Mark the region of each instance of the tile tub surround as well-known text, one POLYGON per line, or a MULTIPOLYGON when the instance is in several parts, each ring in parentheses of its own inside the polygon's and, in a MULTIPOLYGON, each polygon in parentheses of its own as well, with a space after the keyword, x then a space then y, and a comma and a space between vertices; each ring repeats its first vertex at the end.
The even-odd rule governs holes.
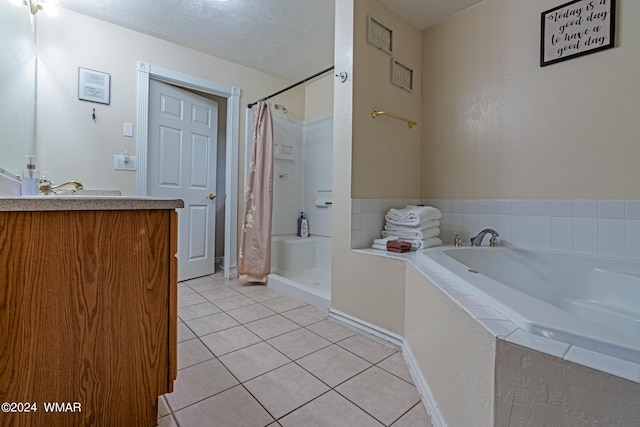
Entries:
POLYGON ((403 208, 407 205, 423 204, 420 199, 352 199, 352 228, 351 249, 364 248, 370 248, 374 239, 381 238, 381 233, 385 224, 385 214, 392 208, 403 208))
MULTIPOLYGON (((636 260, 640 260, 640 200, 545 200, 503 199, 459 200, 444 199, 430 200, 352 199, 352 248, 369 248, 375 238, 379 238, 384 225, 384 216, 390 208, 401 208, 408 204, 422 204, 437 207, 443 214, 440 227, 442 241, 447 245, 453 243, 453 232, 458 232, 466 243, 483 228, 493 228, 499 233, 501 243, 517 247, 636 260)), ((489 244, 486 237, 484 244, 489 244)))
POLYGON ((303 425, 360 426, 432 426, 401 354, 397 349, 373 340, 327 317, 326 313, 301 301, 264 287, 243 285, 236 280, 227 280, 218 274, 179 283, 178 288, 179 321, 178 330, 178 375, 173 392, 159 398, 159 426, 180 426, 185 427, 207 425, 234 426, 299 426, 303 425))

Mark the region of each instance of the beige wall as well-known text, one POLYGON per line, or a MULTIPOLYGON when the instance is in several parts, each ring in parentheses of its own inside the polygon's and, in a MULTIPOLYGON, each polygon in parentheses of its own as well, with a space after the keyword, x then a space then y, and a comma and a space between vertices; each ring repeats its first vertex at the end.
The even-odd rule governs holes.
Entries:
POLYGON ((557 0, 487 0, 423 32, 423 133, 421 194, 423 198, 595 198, 640 198, 640 169, 637 165, 640 154, 638 113, 640 106, 640 28, 636 22, 640 12, 640 2, 633 0, 618 0, 617 40, 615 48, 544 67, 539 66, 540 13, 559 5, 557 0))
POLYGON ((305 120, 323 116, 333 113, 334 95, 334 91, 333 87, 335 78, 333 71, 324 77, 316 81, 305 86, 305 120))
POLYGON ((495 340, 493 336, 411 265, 407 264, 406 283, 405 346, 409 347, 417 365, 433 396, 442 418, 450 426, 494 426, 494 398, 495 340))
POLYGON ((343 0, 336 2, 335 75, 345 70, 350 77, 344 84, 334 79, 334 129, 332 251, 332 307, 394 333, 404 336, 404 262, 351 252, 351 198, 417 198, 419 194, 419 171, 420 136, 418 128, 408 129, 406 124, 386 117, 373 119, 370 114, 371 108, 380 108, 412 118, 418 117, 420 93, 420 33, 376 0, 343 0), (409 66, 414 66, 416 89, 411 93, 392 85, 390 81, 390 57, 366 42, 366 22, 369 14, 383 21, 394 30, 394 37, 397 42, 397 59, 409 66))
POLYGON ((331 272, 332 294, 332 307, 347 313, 351 313, 354 292, 351 291, 351 281, 354 276, 353 265, 354 254, 350 251, 351 229, 351 189, 352 129, 353 55, 353 0, 336 1, 335 26, 335 40, 334 61, 336 74, 345 70, 350 76, 344 84, 334 79, 334 107, 333 182, 332 229, 332 267, 331 272))
POLYGON ((421 32, 398 16, 377 0, 356 0, 353 28, 353 133, 352 198, 418 198, 420 194, 420 176, 421 124, 410 130, 404 122, 387 117, 371 118, 371 109, 382 109, 418 121, 420 116, 422 86, 421 81, 421 32), (411 93, 390 83, 391 57, 367 42, 367 15, 375 17, 393 30, 393 57, 413 70, 415 89, 411 93))
MULTIPOLYGON (((137 61, 142 61, 219 83, 238 87, 242 90, 240 118, 240 190, 243 186, 245 112, 247 104, 281 89, 292 83, 168 42, 62 9, 57 17, 38 14, 37 44, 38 48, 37 152, 40 168, 49 172, 49 177, 57 183, 73 179, 82 181, 88 189, 119 189, 126 195, 135 195, 135 172, 113 171, 113 155, 122 153, 126 150, 134 156, 136 149, 136 139, 122 136, 123 122, 137 123, 137 61), (107 105, 78 101, 77 80, 78 66, 105 72, 111 74, 111 104, 107 105), (90 117, 96 108, 96 122, 90 117)), ((304 119, 304 89, 287 92, 271 100, 285 104, 296 118, 304 119)))
POLYGON ((335 269, 334 263, 338 262, 343 276, 336 287, 332 276, 332 308, 375 325, 387 331, 403 336, 405 332, 404 322, 405 296, 405 261, 396 259, 373 256, 366 254, 352 252, 338 260, 332 259, 332 275, 335 269))

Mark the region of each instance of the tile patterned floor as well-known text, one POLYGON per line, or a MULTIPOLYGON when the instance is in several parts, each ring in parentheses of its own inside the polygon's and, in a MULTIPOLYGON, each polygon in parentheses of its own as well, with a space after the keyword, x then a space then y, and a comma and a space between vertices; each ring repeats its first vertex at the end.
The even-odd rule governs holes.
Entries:
POLYGON ((398 350, 371 339, 327 318, 327 314, 310 305, 262 286, 246 286, 235 280, 226 280, 219 274, 179 283, 178 373, 173 392, 159 398, 159 426, 205 426, 228 427, 234 426, 333 427, 385 426, 404 427, 431 426, 430 419, 423 407, 402 356, 398 350))

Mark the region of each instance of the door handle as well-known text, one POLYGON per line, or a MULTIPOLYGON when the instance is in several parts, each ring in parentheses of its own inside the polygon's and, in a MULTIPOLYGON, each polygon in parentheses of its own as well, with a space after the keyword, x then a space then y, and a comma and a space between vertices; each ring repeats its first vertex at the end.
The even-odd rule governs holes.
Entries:
POLYGON ((214 200, 216 198, 215 194, 212 193, 210 194, 206 197, 210 200, 214 200))

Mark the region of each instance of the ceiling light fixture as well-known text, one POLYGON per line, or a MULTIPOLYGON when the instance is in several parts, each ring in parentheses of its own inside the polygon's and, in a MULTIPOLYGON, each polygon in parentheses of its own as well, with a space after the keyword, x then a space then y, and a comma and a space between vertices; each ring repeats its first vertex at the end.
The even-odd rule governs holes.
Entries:
POLYGON ((44 11, 47 15, 54 16, 58 15, 58 10, 57 6, 58 0, 9 0, 12 4, 19 5, 27 5, 29 8, 32 15, 34 15, 40 10, 44 11))

